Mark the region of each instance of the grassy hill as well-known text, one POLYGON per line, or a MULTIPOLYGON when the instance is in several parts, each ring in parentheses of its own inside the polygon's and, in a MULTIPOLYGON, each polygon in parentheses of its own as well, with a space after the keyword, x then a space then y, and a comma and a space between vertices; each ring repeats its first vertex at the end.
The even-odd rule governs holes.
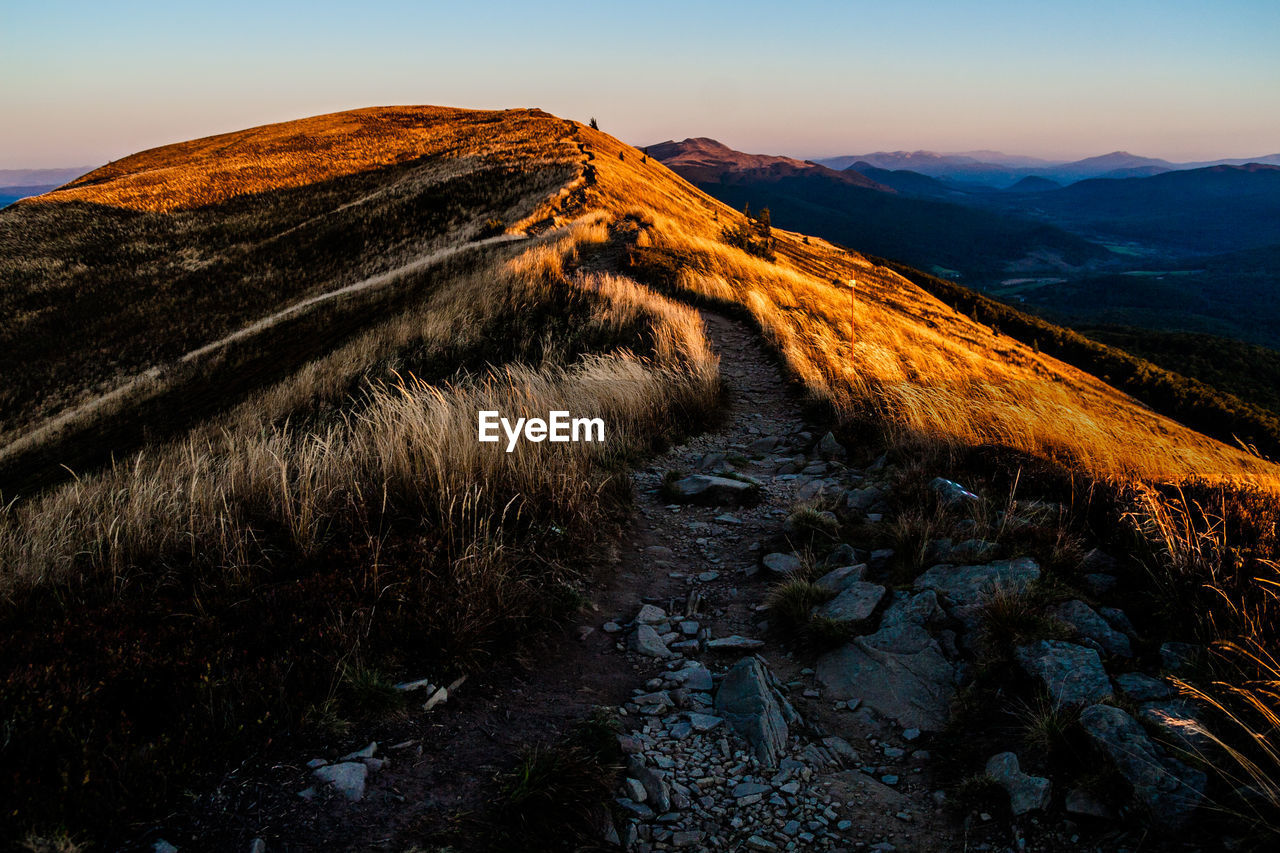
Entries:
POLYGON ((533 110, 483 112, 407 107, 355 111, 166 147, 112 164, 60 191, 0 213, 4 304, 15 318, 3 371, 20 379, 4 409, 6 428, 49 466, 94 445, 73 479, 29 489, 0 505, 0 797, 5 835, 59 825, 123 845, 154 817, 258 748, 396 708, 391 683, 412 671, 450 678, 512 654, 526 638, 574 616, 588 575, 625 512, 628 465, 715 414, 721 378, 693 301, 749 316, 795 381, 844 433, 960 454, 976 448, 1062 468, 1084 481, 1141 485, 1201 481, 1273 494, 1280 489, 1277 467, 1157 413, 1102 380, 951 306, 889 267, 819 239, 774 229, 767 259, 733 244, 743 216, 610 135, 533 110), (607 445, 523 444, 514 454, 474 440, 477 408, 536 415, 564 404, 611 425, 607 445), (479 244, 476 238, 503 228, 512 239, 479 244), (44 430, 26 412, 63 419, 44 430), (133 388, 98 406, 93 394, 133 388), (341 290, 376 275, 375 288, 341 290))

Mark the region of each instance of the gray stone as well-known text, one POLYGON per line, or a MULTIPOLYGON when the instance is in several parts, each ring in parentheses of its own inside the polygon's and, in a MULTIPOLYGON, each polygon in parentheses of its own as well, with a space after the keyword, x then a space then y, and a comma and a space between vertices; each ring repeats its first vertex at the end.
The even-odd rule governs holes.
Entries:
POLYGON ((756 782, 743 782, 735 785, 732 789, 732 796, 736 799, 740 799, 752 795, 769 793, 771 789, 770 785, 756 782))
POLYGON ((679 503, 688 503, 706 506, 726 505, 733 506, 752 506, 760 501, 760 489, 758 485, 740 480, 709 475, 695 474, 683 478, 671 484, 672 498, 679 503))
POLYGON ((845 507, 850 510, 858 512, 866 512, 884 498, 882 489, 872 486, 867 487, 850 489, 845 495, 845 507))
POLYGON ((858 564, 839 567, 832 570, 817 580, 814 584, 832 593, 840 593, 851 584, 863 580, 867 569, 866 564, 858 564))
POLYGON ((1206 775, 1162 754, 1137 721, 1120 708, 1106 705, 1093 705, 1082 712, 1079 724, 1100 750, 1107 754, 1119 772, 1133 786, 1135 798, 1146 807, 1154 819, 1161 824, 1170 827, 1180 826, 1202 802, 1206 780, 1206 775))
POLYGON ((748 446, 748 451, 753 454, 758 455, 764 455, 769 453, 774 450, 779 443, 780 439, 775 436, 767 436, 753 440, 748 446))
POLYGON ((642 606, 635 619, 635 623, 653 625, 667 621, 667 614, 663 609, 651 604, 646 604, 642 606))
POLYGON ((1025 586, 1040 576, 1039 566, 1032 558, 1021 557, 1011 560, 1001 560, 982 565, 957 566, 948 564, 934 566, 922 574, 914 583, 920 588, 933 590, 944 597, 954 606, 974 606, 982 604, 995 588, 1017 588, 1025 586))
POLYGON ((672 653, 651 625, 642 624, 637 627, 630 637, 630 648, 637 653, 650 657, 661 658, 671 657, 672 653))
POLYGON ((318 768, 313 771, 313 775, 322 782, 330 784, 349 801, 358 801, 364 798, 368 769, 363 762, 344 762, 318 768))
POLYGON ((1111 607, 1100 607, 1096 610, 1112 627, 1129 637, 1132 638, 1137 636, 1137 631, 1125 612, 1117 608, 1111 607))
POLYGON ((720 651, 751 650, 763 647, 765 642, 757 639, 747 638, 732 634, 730 637, 713 639, 707 643, 707 649, 720 651))
POLYGON ((939 496, 944 504, 950 505, 979 500, 978 496, 969 491, 959 484, 941 477, 937 477, 929 485, 939 496))
POLYGON ((646 766, 639 756, 629 756, 627 767, 627 775, 636 780, 644 787, 646 794, 645 803, 657 813, 664 813, 671 809, 670 789, 664 774, 646 766))
POLYGON ((858 699, 878 712, 896 720, 900 726, 930 731, 940 731, 948 721, 950 704, 955 692, 955 669, 941 653, 936 643, 922 627, 904 624, 883 629, 875 634, 857 638, 844 646, 820 657, 815 666, 817 676, 834 698, 848 700, 858 699))
POLYGON ((857 581, 847 586, 837 597, 818 608, 819 616, 839 622, 860 623, 870 618, 885 595, 885 587, 862 581, 857 581))
POLYGON ((1049 779, 1032 776, 1021 771, 1016 753, 1004 752, 991 757, 986 766, 986 772, 1009 794, 1011 811, 1017 817, 1033 810, 1046 810, 1051 802, 1052 785, 1049 779))
POLYGON ((768 767, 775 767, 785 749, 788 735, 788 727, 781 708, 771 687, 767 671, 756 657, 746 657, 739 660, 725 676, 715 697, 715 708, 718 715, 751 744, 758 759, 768 767))
POLYGON ((624 793, 628 798, 637 803, 644 802, 648 795, 639 780, 629 777, 624 779, 623 784, 623 789, 624 793))
POLYGON ((788 577, 801 571, 803 567, 802 561, 793 554, 775 553, 769 553, 763 558, 762 563, 765 569, 777 576, 788 577))
POLYGON ((1215 749, 1216 743, 1206 729, 1194 704, 1186 699, 1178 698, 1144 702, 1139 711, 1139 719, 1159 728, 1164 735, 1163 740, 1176 751, 1206 759, 1210 752, 1215 749))
POLYGON ((1112 694, 1111 684, 1097 651, 1082 646, 1055 640, 1044 640, 1017 647, 1014 657, 1026 673, 1039 680, 1052 699, 1060 705, 1076 707, 1095 703, 1112 694))
POLYGON ((850 766, 856 765, 859 761, 859 757, 857 753, 845 739, 835 736, 823 737, 823 743, 829 750, 846 764, 850 766))
POLYGON ((674 832, 671 837, 670 842, 672 846, 677 848, 701 846, 705 836, 705 832, 697 830, 680 830, 674 832))
POLYGON ((720 725, 724 720, 720 717, 699 713, 689 713, 687 718, 693 729, 700 733, 709 731, 720 725))
POLYGON ((996 543, 979 539, 968 539, 951 547, 949 555, 947 559, 952 562, 963 563, 979 563, 989 561, 995 558, 999 552, 999 547, 996 543))
POLYGON ((1147 702, 1167 698, 1171 693, 1170 688, 1164 682, 1142 673, 1133 672, 1120 674, 1113 677, 1113 681, 1118 690, 1127 697, 1138 702, 1147 702))
POLYGON ((687 738, 692 734, 693 728, 690 722, 685 721, 681 721, 670 726, 669 732, 671 737, 676 740, 683 740, 687 738))
POLYGON ((1100 615, 1082 601, 1072 600, 1057 605, 1050 611, 1052 615, 1073 628, 1078 635, 1096 641, 1108 654, 1128 658, 1133 655, 1129 639, 1126 635, 1116 630, 1100 615))
POLYGON ((629 814, 642 820, 649 820, 656 816, 654 810, 644 803, 637 803, 628 798, 622 797, 615 800, 622 809, 629 814))
POLYGON ((895 592, 892 601, 883 614, 880 622, 881 630, 904 624, 923 626, 935 624, 944 620, 946 615, 939 603, 937 595, 933 590, 926 590, 913 595, 900 591, 895 592))
POLYGON ((843 458, 847 455, 844 446, 839 443, 831 432, 827 432, 820 440, 816 447, 817 453, 824 459, 832 459, 843 458))

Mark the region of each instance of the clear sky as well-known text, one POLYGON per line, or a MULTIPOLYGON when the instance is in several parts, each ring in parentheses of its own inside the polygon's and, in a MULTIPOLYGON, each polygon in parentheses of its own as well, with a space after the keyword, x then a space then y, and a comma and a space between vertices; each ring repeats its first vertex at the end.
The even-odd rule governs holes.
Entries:
POLYGON ((987 148, 1048 157, 1073 158, 1120 149, 1177 160, 1252 156, 1280 152, 1280 0, 1082 0, 1050 3, 1037 0, 894 0, 826 2, 542 0, 538 2, 239 2, 77 2, 0 0, 0 168, 94 165, 149 146, 360 105, 424 103, 477 107, 537 106, 580 121, 596 115, 603 129, 635 144, 710 135, 745 151, 811 156, 922 148, 945 151, 987 148))

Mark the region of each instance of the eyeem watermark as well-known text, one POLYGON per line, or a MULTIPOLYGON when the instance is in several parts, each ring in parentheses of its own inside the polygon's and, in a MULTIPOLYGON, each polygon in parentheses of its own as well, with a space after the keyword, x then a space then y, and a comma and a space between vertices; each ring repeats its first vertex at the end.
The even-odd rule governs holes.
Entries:
POLYGON ((499 431, 505 435, 507 440, 506 452, 512 452, 521 438, 536 443, 544 441, 557 442, 604 441, 604 421, 600 418, 571 418, 569 411, 551 411, 547 420, 539 418, 518 418, 513 424, 509 419, 501 417, 499 411, 481 410, 479 414, 479 442, 498 442, 502 439, 499 431))

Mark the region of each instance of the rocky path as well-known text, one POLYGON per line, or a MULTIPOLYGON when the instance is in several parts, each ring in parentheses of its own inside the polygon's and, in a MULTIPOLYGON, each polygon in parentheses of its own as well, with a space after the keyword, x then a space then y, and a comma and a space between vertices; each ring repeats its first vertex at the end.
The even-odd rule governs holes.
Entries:
POLYGON ((777 577, 764 563, 786 570, 788 518, 797 506, 828 491, 857 487, 865 475, 843 465, 844 452, 818 435, 756 336, 740 324, 706 313, 709 336, 717 348, 729 393, 723 422, 636 471, 637 517, 618 575, 619 595, 603 628, 614 635, 635 679, 634 694, 623 707, 629 775, 618 801, 633 818, 617 830, 629 849, 791 850, 806 849, 951 850, 954 830, 943 814, 930 777, 928 751, 918 729, 902 729, 870 709, 826 695, 813 670, 796 661, 768 632, 765 598, 777 577))
MULTIPOLYGON (((1025 590, 1040 579, 1040 565, 1013 546, 986 539, 962 506, 978 498, 946 479, 932 483, 939 501, 958 509, 950 537, 930 540, 922 573, 907 582, 893 574, 893 552, 875 547, 888 510, 892 473, 838 442, 806 420, 802 406, 756 335, 743 324, 706 312, 708 335, 719 356, 728 394, 718 422, 633 473, 636 501, 633 521, 586 621, 537 655, 472 675, 460 690, 428 687, 417 693, 430 706, 371 732, 351 733, 327 755, 303 757, 227 781, 183 834, 218 843, 199 849, 234 849, 253 837, 270 850, 394 849, 460 824, 519 750, 554 738, 600 707, 613 709, 622 722, 626 774, 616 794, 619 819, 602 830, 606 842, 636 853, 664 850, 740 851, 857 850, 883 851, 1119 849, 1114 822, 1130 814, 1154 814, 1169 827, 1182 824, 1202 800, 1206 776, 1170 756, 1168 741, 1152 740, 1129 712, 1106 702, 1116 695, 1150 727, 1188 734, 1196 717, 1155 675, 1182 666, 1195 648, 1141 637, 1118 607, 1114 561, 1092 552, 1078 566, 1080 590, 1057 592, 1051 612, 1052 637, 1018 644, 1006 678, 1009 689, 1038 691, 1058 707, 1078 709, 1080 733, 1133 788, 1133 803, 1105 803, 1026 751, 1014 732, 972 732, 987 773, 973 776, 1000 793, 984 808, 949 808, 930 752, 950 720, 957 691, 974 682, 975 650, 994 590, 1025 590), (817 655, 789 651, 767 602, 785 581, 813 582, 823 591, 800 609, 840 629, 844 638, 817 655), (844 533, 806 542, 802 524, 844 533)), ((1146 830, 1134 821, 1137 850, 1146 830)), ((1027 524, 1011 513, 1001 524, 1027 524)))

